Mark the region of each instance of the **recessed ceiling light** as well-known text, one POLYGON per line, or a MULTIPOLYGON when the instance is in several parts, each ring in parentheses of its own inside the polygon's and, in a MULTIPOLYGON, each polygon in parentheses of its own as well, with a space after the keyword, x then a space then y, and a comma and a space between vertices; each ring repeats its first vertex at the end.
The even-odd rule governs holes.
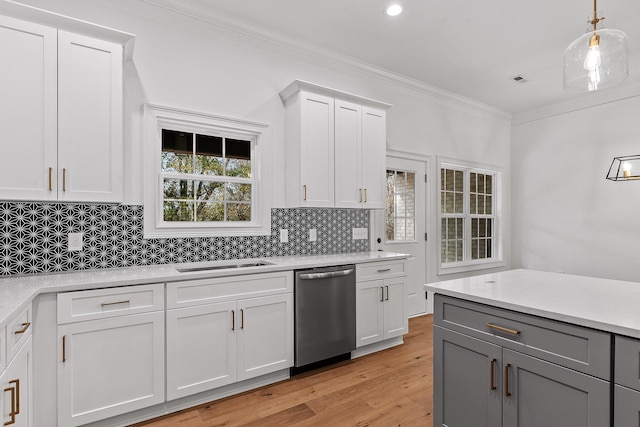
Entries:
POLYGON ((403 5, 399 4, 391 4, 385 8, 385 14, 389 16, 397 16, 402 13, 404 9, 403 5))

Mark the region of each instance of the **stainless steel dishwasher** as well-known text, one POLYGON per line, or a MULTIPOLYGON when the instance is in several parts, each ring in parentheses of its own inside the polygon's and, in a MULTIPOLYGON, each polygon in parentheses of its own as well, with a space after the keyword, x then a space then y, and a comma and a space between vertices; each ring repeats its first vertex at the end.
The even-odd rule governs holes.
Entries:
POLYGON ((295 271, 294 293, 295 331, 295 358, 292 373, 298 373, 331 361, 350 358, 350 352, 355 349, 356 339, 355 292, 355 265, 335 266, 295 271))

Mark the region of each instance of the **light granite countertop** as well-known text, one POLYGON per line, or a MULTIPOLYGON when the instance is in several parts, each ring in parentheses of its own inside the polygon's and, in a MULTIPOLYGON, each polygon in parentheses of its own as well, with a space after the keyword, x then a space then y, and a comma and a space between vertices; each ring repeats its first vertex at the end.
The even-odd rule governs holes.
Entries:
POLYGON ((241 275, 320 267, 325 266, 363 263, 404 259, 409 255, 388 252, 373 251, 365 252, 319 255, 279 257, 173 264, 72 272, 67 273, 20 276, 0 279, 0 327, 14 314, 31 302, 38 294, 45 293, 155 283, 241 275), (263 261, 269 265, 187 272, 180 273, 177 269, 253 263, 263 261))
POLYGON ((440 294, 543 317, 632 337, 640 338, 640 283, 521 269, 427 284, 424 289, 440 294))

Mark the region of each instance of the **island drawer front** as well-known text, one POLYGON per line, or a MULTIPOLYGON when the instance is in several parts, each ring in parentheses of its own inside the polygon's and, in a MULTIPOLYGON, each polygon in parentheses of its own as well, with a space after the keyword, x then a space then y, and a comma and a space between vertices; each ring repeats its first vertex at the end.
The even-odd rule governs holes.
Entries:
POLYGON ((358 264, 356 266, 356 281, 374 280, 405 275, 405 261, 394 261, 392 262, 378 262, 358 264))
POLYGON ((167 283, 167 309, 201 305, 234 300, 240 298, 252 298, 282 293, 293 292, 293 272, 288 270, 280 272, 202 279, 167 283))
POLYGON ((640 391, 640 340, 621 336, 615 336, 615 383, 622 385, 635 390, 640 391))
POLYGON ((30 303, 16 315, 9 320, 6 327, 6 362, 10 363, 14 356, 15 356, 31 334, 32 330, 31 324, 32 320, 32 307, 30 303))
POLYGON ((57 297, 57 318, 58 324, 74 323, 79 321, 92 320, 164 310, 164 283, 141 285, 59 293, 57 297))
POLYGON ((607 380, 611 379, 610 369, 611 357, 611 335, 608 333, 535 316, 440 295, 436 295, 435 300, 436 306, 434 324, 491 342, 501 346, 607 380))

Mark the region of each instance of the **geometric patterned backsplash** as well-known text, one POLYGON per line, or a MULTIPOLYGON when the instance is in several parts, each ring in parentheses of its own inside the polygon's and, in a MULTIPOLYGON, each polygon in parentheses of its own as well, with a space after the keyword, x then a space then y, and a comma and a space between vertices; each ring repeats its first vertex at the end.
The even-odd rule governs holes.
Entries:
POLYGON ((4 276, 159 264, 313 254, 324 254, 369 251, 369 240, 352 240, 352 227, 369 228, 369 211, 352 209, 312 209, 302 208, 286 209, 276 208, 271 211, 271 235, 222 237, 143 239, 143 206, 136 205, 27 202, 0 202, 1 221, 0 226, 0 275, 4 276), (67 235, 72 232, 83 232, 83 251, 67 252, 67 235), (289 243, 279 243, 279 229, 289 229, 289 243), (309 228, 317 228, 317 242, 308 242, 309 228))

